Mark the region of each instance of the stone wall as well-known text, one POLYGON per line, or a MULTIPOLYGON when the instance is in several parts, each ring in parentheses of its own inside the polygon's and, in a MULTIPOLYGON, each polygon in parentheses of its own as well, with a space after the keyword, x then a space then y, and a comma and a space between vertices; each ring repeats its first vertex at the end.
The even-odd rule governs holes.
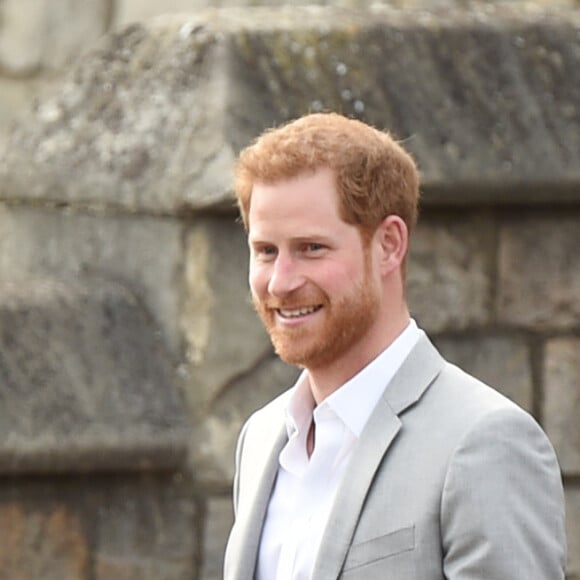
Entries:
MULTIPOLYGON (((235 7, 259 5, 284 5, 284 0, 89 0, 81 2, 66 0, 0 0, 0 152, 5 145, 8 133, 14 121, 27 116, 32 103, 58 86, 68 67, 93 46, 96 41, 108 32, 165 13, 197 13, 209 7, 235 7)), ((450 7, 476 4, 478 0, 309 0, 301 3, 366 9, 382 4, 392 5, 398 7, 450 7)), ((551 6, 573 7, 579 5, 580 0, 496 0, 501 4, 514 4, 531 3, 535 6, 551 6)))
MULTIPOLYGON (((544 426, 555 445, 565 475, 570 551, 569 579, 580 579, 580 194, 580 13, 571 1, 550 5, 504 2, 500 4, 434 3, 430 9, 408 2, 404 10, 378 4, 353 10, 327 7, 235 8, 161 17, 124 26, 116 18, 132 20, 154 8, 153 2, 95 2, 78 18, 93 30, 60 31, 41 50, 0 41, 1 73, 20 62, 18 72, 3 77, 12 88, 37 76, 54 80, 4 137, 7 146, 0 162, 0 280, 1 345, 11 372, 0 377, 0 425, 8 429, 0 444, 0 524, 11 541, 0 548, 0 577, 129 578, 217 580, 231 515, 230 492, 234 440, 245 416, 291 383, 297 372, 277 360, 247 298, 247 248, 231 200, 231 165, 238 150, 265 127, 311 110, 338 110, 392 130, 416 156, 424 177, 422 217, 410 250, 409 298, 414 316, 449 357, 529 409, 544 426), (28 411, 19 422, 6 410, 19 408, 28 411), (111 25, 118 29, 90 46, 111 25), (59 431, 52 422, 69 417, 59 431), (62 72, 79 52, 79 63, 62 72), (46 396, 34 405, 37 390, 46 396)), ((0 6, 12 19, 21 14, 6 0, 0 6)), ((16 90, 14 102, 27 100, 16 90)))

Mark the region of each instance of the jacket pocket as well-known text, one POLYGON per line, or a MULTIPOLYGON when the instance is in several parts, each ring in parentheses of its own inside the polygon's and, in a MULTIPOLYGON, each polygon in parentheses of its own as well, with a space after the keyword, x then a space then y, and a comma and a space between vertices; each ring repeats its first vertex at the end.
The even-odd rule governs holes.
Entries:
POLYGON ((357 544, 353 544, 349 551, 343 568, 343 572, 350 570, 384 559, 388 558, 400 553, 413 550, 415 546, 415 531, 414 526, 409 526, 357 544))

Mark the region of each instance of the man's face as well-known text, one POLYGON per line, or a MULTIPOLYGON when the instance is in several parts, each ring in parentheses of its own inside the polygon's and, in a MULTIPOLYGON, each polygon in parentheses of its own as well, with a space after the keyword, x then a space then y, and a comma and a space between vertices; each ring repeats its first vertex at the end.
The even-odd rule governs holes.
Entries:
POLYGON ((356 227, 344 222, 339 215, 339 203, 333 173, 328 169, 268 185, 254 184, 249 214, 250 284, 255 307, 268 331, 278 354, 286 362, 312 369, 324 368, 346 356, 354 355, 366 334, 377 321, 380 301, 380 279, 373 269, 371 256, 356 227))

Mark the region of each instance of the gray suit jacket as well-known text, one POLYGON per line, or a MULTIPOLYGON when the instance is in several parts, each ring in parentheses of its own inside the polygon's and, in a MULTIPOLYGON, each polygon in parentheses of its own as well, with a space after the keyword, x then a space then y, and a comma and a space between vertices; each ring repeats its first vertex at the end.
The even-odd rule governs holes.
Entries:
MULTIPOLYGON (((384 393, 359 440, 337 494, 315 563, 312 580, 563 580, 566 554, 563 492, 559 467, 552 447, 537 423, 524 411, 492 389, 445 361, 426 337, 421 338, 384 393)), ((286 441, 284 409, 289 393, 284 394, 256 413, 245 424, 238 443, 234 489, 235 520, 226 551, 225 580, 249 580, 253 578, 262 525, 278 466, 278 456, 286 441)))

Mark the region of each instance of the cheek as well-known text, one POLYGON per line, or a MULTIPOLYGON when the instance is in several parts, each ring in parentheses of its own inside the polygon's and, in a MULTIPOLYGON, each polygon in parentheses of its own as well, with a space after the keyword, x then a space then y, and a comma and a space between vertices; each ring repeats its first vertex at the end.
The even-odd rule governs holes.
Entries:
POLYGON ((351 286, 360 282, 363 272, 363 268, 362 264, 354 263, 344 264, 333 264, 316 272, 310 277, 311 281, 322 288, 330 294, 342 294, 348 291, 351 286))
POLYGON ((265 294, 268 284, 268 276, 264 269, 251 264, 250 263, 249 276, 248 275, 250 290, 254 296, 260 296, 265 294))

